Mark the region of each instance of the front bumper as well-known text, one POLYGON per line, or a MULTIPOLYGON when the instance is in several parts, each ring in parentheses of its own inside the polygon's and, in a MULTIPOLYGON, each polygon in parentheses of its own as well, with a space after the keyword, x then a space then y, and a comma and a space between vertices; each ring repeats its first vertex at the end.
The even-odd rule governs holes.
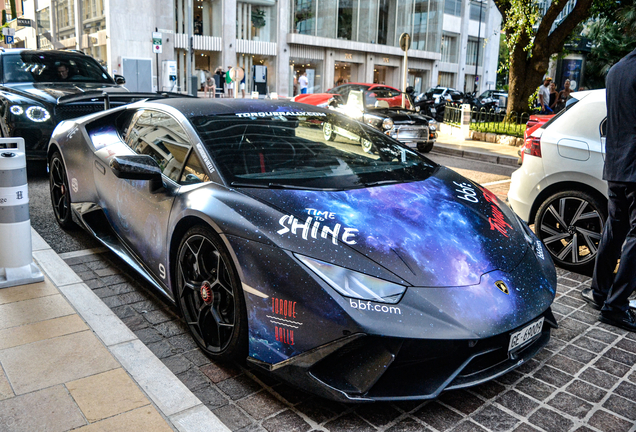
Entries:
POLYGON ((549 307, 541 316, 545 318, 541 332, 527 343, 515 350, 507 352, 511 334, 524 327, 527 323, 510 331, 484 339, 452 340, 409 339, 356 334, 292 358, 278 365, 270 365, 249 359, 256 365, 271 371, 275 375, 327 398, 347 402, 432 399, 438 397, 442 391, 474 386, 496 378, 524 364, 549 342, 551 329, 558 326, 549 307))
POLYGON ((437 137, 436 131, 430 129, 426 126, 400 125, 396 125, 385 134, 411 147, 416 148, 418 143, 431 143, 435 141, 437 137))

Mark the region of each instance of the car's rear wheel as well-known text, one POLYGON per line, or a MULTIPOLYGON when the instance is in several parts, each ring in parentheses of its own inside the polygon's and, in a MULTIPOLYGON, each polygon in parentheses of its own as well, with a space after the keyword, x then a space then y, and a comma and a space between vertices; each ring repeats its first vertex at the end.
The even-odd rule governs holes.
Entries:
POLYGON ((323 124, 323 134, 325 139, 329 141, 334 141, 336 138, 336 134, 331 123, 325 122, 323 124))
POLYGON ((607 206, 594 196, 586 192, 578 191, 564 191, 553 195, 544 201, 538 210, 535 219, 535 231, 537 235, 543 242, 557 265, 566 269, 588 274, 592 271, 607 214, 607 206))
POLYGON ((50 193, 52 205, 55 217, 59 225, 65 229, 72 229, 75 225, 72 216, 69 184, 67 174, 63 160, 59 152, 55 152, 51 158, 49 164, 49 173, 50 193))
POLYGON ((218 236, 208 227, 200 225, 188 230, 182 240, 178 249, 176 271, 176 291, 177 303, 196 342, 203 351, 210 356, 222 360, 243 360, 247 354, 247 328, 245 303, 238 276, 230 257, 218 236))

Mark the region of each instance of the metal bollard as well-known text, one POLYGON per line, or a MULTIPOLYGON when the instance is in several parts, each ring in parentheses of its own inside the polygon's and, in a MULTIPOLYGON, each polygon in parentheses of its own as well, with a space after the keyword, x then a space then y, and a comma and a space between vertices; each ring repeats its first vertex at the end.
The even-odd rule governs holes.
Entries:
POLYGON ((26 158, 23 138, 0 138, 0 288, 4 288, 19 285, 44 281, 44 276, 32 260, 32 246, 26 166, 26 158))

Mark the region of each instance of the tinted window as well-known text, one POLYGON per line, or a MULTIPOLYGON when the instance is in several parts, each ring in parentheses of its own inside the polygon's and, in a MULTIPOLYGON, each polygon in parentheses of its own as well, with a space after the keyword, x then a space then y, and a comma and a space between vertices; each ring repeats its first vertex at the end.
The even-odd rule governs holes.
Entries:
POLYGON ((226 180, 235 186, 334 189, 345 189, 361 187, 376 183, 397 183, 422 180, 429 175, 436 165, 424 157, 377 131, 339 114, 312 113, 308 115, 271 112, 263 113, 195 117, 191 120, 215 164, 226 180), (360 145, 362 140, 371 141, 376 149, 374 154, 364 153, 360 145), (335 130, 335 134, 327 135, 326 130, 335 130))
POLYGON ((82 82, 115 84, 99 64, 92 57, 80 54, 45 52, 32 52, 28 51, 18 54, 6 54, 2 56, 2 62, 3 82, 7 83, 18 82, 82 82))
POLYGON ((126 138, 126 142, 137 154, 146 154, 153 157, 165 175, 176 182, 180 180, 182 167, 191 147, 185 132, 179 123, 169 115, 161 112, 150 110, 142 110, 137 116, 135 123, 130 129, 126 138))

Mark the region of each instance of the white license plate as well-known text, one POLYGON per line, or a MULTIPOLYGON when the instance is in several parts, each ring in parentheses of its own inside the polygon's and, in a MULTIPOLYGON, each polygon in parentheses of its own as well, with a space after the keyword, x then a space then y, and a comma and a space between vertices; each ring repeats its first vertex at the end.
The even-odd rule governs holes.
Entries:
POLYGON ((520 330, 512 334, 510 338, 509 348, 508 350, 509 352, 523 345, 529 341, 541 332, 544 320, 542 316, 539 320, 532 323, 520 330))
POLYGON ((435 114, 436 110, 435 108, 431 108, 430 110, 433 114, 434 112, 435 114))

